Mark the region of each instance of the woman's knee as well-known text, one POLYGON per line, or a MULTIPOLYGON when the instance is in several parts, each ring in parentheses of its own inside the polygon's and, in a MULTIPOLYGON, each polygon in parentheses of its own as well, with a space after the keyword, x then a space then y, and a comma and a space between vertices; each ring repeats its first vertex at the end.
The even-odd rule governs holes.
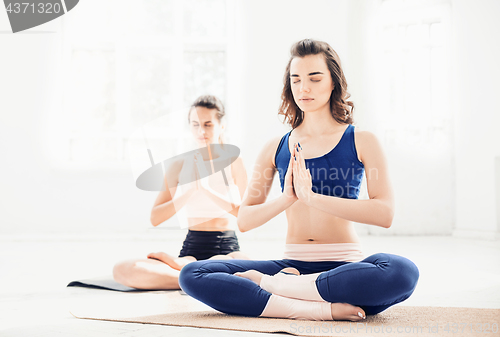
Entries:
POLYGON ((377 253, 366 258, 362 261, 370 263, 375 265, 385 272, 388 272, 394 282, 394 287, 402 290, 406 293, 411 293, 415 288, 419 278, 419 271, 416 265, 412 261, 407 258, 397 255, 385 253, 377 253))
POLYGON ((116 264, 113 268, 113 277, 115 281, 125 285, 129 286, 130 280, 133 274, 134 265, 135 265, 134 261, 126 260, 128 261, 122 261, 116 264))
POLYGON ((201 272, 200 268, 204 261, 195 261, 185 265, 181 270, 179 276, 179 284, 182 290, 187 293, 190 294, 195 286, 195 284, 199 278, 201 272))
POLYGON ((398 265, 398 270, 401 277, 401 283, 402 287, 406 289, 408 293, 412 293, 416 286, 419 278, 419 271, 417 266, 410 260, 406 258, 401 256, 397 256, 396 260, 398 265))
POLYGON ((198 282, 202 281, 208 274, 219 273, 233 274, 236 271, 241 271, 241 268, 236 268, 233 263, 228 260, 204 260, 192 262, 186 265, 181 269, 179 277, 179 284, 186 293, 190 294, 197 289, 201 289, 203 287, 198 287, 198 282), (239 270, 233 270, 234 268, 239 270))
POLYGON ((392 254, 384 253, 377 253, 367 257, 363 260, 360 262, 363 262, 370 263, 374 265, 383 267, 388 265, 392 254))

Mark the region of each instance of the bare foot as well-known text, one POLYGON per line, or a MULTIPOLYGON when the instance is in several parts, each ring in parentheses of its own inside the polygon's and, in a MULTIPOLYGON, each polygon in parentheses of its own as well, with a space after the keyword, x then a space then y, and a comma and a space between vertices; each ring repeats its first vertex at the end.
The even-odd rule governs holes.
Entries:
POLYGON ((366 318, 365 312, 360 308, 347 303, 331 303, 331 312, 333 320, 343 320, 356 321, 360 321, 366 318))
POLYGON ((227 255, 215 255, 209 258, 211 260, 227 260, 234 259, 231 256, 227 255))
POLYGON ((283 269, 279 272, 281 273, 292 274, 296 275, 300 275, 300 273, 296 268, 290 267, 288 267, 283 269))
POLYGON ((151 259, 155 259, 167 264, 168 265, 174 269, 179 270, 183 267, 182 265, 178 264, 175 260, 175 258, 163 252, 157 252, 155 253, 149 253, 147 257, 151 259))
POLYGON ((245 254, 239 251, 235 251, 228 254, 226 254, 234 259, 242 259, 249 260, 250 258, 245 254))
POLYGON ((260 282, 262 278, 263 274, 255 270, 248 270, 248 271, 236 273, 233 275, 248 279, 254 282, 258 285, 260 285, 260 282))
MULTIPOLYGON (((255 270, 248 270, 248 271, 236 273, 233 275, 241 277, 246 278, 254 282, 258 285, 260 285, 260 284, 263 274, 255 270)), ((282 272, 290 274, 300 275, 299 271, 298 270, 294 268, 289 267, 281 270, 280 272, 282 272)))

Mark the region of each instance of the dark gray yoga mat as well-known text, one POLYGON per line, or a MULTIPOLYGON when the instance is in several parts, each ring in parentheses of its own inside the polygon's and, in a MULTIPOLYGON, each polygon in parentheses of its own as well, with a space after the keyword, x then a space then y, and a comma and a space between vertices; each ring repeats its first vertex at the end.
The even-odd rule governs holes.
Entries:
POLYGON ((82 280, 73 281, 68 284, 67 287, 84 287, 89 288, 110 290, 117 291, 127 292, 138 291, 149 291, 147 290, 141 290, 129 287, 121 284, 115 281, 111 276, 103 277, 93 278, 82 280))
MULTIPOLYGON (((132 288, 121 284, 115 281, 110 275, 106 277, 101 277, 82 280, 73 281, 68 284, 67 287, 81 287, 99 289, 116 291, 127 292, 135 292, 154 291, 158 290, 149 290, 132 288)), ((181 294, 186 295, 181 289, 180 292, 181 294)))

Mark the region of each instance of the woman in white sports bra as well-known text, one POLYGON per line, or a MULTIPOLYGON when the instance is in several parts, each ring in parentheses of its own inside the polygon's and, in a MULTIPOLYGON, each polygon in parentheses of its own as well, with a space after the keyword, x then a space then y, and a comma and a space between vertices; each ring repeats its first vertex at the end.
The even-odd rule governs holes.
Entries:
POLYGON ((122 261, 114 266, 113 276, 116 281, 124 285, 139 289, 179 289, 178 277, 182 267, 193 261, 211 259, 248 259, 239 249, 238 240, 234 231, 235 221, 230 220, 237 217, 240 203, 247 186, 247 174, 240 156, 224 169, 224 174, 219 172, 209 175, 202 171, 219 160, 227 160, 222 146, 208 146, 212 144, 223 144, 224 122, 225 110, 220 100, 216 96, 207 95, 199 97, 192 105, 188 115, 190 128, 199 148, 214 149, 210 151, 199 151, 192 157, 185 157, 178 160, 166 169, 165 180, 167 188, 159 193, 151 213, 151 221, 154 227, 169 219, 182 209, 186 212, 187 222, 189 229, 178 258, 163 252, 150 253, 146 259, 141 259, 122 261))

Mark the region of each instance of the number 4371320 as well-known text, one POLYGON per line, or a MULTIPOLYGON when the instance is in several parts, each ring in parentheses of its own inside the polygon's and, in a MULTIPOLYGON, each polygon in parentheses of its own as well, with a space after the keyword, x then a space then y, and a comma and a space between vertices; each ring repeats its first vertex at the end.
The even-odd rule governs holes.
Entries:
POLYGON ((17 14, 22 13, 31 13, 35 14, 36 13, 45 14, 60 13, 61 9, 61 5, 58 3, 36 3, 38 4, 32 3, 9 3, 6 8, 7 13, 13 13, 17 14))

